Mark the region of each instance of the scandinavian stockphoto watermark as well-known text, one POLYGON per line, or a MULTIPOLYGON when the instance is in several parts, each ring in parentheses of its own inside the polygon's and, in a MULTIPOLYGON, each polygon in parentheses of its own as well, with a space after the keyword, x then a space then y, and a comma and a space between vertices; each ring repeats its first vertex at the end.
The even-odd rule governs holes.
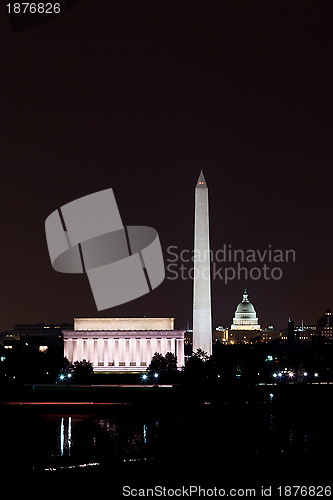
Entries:
POLYGON ((84 196, 70 202, 51 213, 45 221, 45 228, 47 244, 52 267, 58 272, 86 274, 94 297, 97 309, 102 310, 126 303, 150 292, 162 283, 165 277, 165 269, 162 251, 158 234, 154 228, 143 226, 125 226, 122 221, 113 190, 110 188, 84 196))
POLYGON ((166 267, 166 279, 171 280, 175 280, 179 279, 186 280, 196 278, 200 276, 207 279, 210 273, 212 280, 221 280, 227 283, 234 280, 280 280, 283 276, 283 266, 287 263, 295 263, 296 259, 296 252, 292 249, 281 249, 273 248, 270 243, 265 249, 234 249, 231 244, 224 244, 220 249, 203 252, 185 249, 180 249, 177 245, 172 245, 167 248, 165 261, 166 267), (200 266, 195 265, 200 262, 200 266))

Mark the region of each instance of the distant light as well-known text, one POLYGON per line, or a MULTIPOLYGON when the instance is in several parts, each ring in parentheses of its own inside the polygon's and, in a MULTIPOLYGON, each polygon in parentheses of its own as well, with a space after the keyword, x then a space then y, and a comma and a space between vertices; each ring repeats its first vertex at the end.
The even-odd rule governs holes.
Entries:
POLYGON ((1 361, 5 361, 6 357, 5 356, 1 356, 0 360, 1 358, 1 361))
MULTIPOLYGON (((278 375, 275 373, 273 373, 273 377, 276 378, 278 375)), ((280 375, 280 374, 279 373, 279 375, 280 375)))
POLYGON ((143 374, 142 377, 143 380, 146 380, 147 379, 147 375, 145 374, 143 374))
POLYGON ((314 374, 315 377, 318 377, 319 375, 316 371, 314 374))
POLYGON ((306 376, 309 374, 306 372, 305 371, 303 375, 306 376))
POLYGON ((71 372, 70 374, 69 372, 67 376, 69 377, 67 378, 69 378, 73 377, 72 376, 71 372))
POLYGON ((295 374, 291 371, 288 373, 289 377, 293 377, 294 375, 295 374))
POLYGON ((159 376, 158 372, 157 374, 156 372, 154 375, 154 379, 155 377, 157 379, 159 376))
POLYGON ((60 380, 64 380, 65 376, 62 374, 59 376, 60 380))
POLYGON ((279 372, 278 375, 280 377, 282 377, 282 372, 279 372))

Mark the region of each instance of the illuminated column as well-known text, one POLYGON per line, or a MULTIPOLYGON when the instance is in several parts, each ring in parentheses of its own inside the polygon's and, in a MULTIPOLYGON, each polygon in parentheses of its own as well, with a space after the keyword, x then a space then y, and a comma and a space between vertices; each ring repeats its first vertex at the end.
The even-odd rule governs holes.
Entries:
POLYGON ((97 342, 98 348, 98 366, 103 366, 104 364, 104 340, 103 338, 99 338, 97 342))
POLYGON ((133 343, 134 339, 130 338, 129 340, 128 338, 128 347, 129 361, 129 365, 131 365, 131 362, 135 361, 135 356, 133 347, 133 343))
POLYGON ((151 338, 150 341, 150 358, 149 362, 155 353, 158 349, 157 348, 157 342, 155 338, 151 338))
POLYGON ((68 339, 67 342, 67 356, 66 356, 70 363, 73 363, 73 341, 72 339, 68 339))
POLYGON ((73 347, 72 362, 78 361, 77 360, 77 339, 73 339, 73 347))
POLYGON ((125 365, 126 367, 130 366, 130 339, 125 339, 125 365))
POLYGON ((145 338, 141 338, 140 345, 140 365, 141 367, 141 362, 143 362, 147 363, 147 339, 145 338))
POLYGON ((136 340, 136 365, 138 368, 141 364, 142 357, 141 356, 141 340, 142 339, 138 338, 136 340))
POLYGON ((119 366, 119 339, 115 339, 114 342, 115 342, 114 347, 114 366, 117 367, 119 366))
POLYGON ((98 339, 94 339, 93 344, 93 366, 96 367, 98 366, 98 339))
POLYGON ((114 340, 113 338, 109 338, 108 341, 108 358, 109 366, 111 366, 114 361, 114 340))
POLYGON ((184 364, 184 343, 182 339, 178 339, 176 340, 177 344, 177 364, 178 368, 181 368, 184 364))
POLYGON ((129 342, 130 346, 130 364, 131 364, 135 363, 136 366, 136 339, 135 338, 131 338, 129 342))
POLYGON ((146 339, 146 362, 147 366, 149 365, 152 357, 151 351, 152 349, 151 343, 151 339, 146 339))
POLYGON ((76 355, 77 361, 82 361, 83 357, 83 343, 82 338, 78 338, 77 341, 77 350, 76 355))
POLYGON ((119 348, 119 367, 121 362, 123 364, 125 360, 125 339, 123 338, 119 338, 118 344, 119 348))
POLYGON ((91 362, 92 363, 94 363, 94 343, 93 339, 89 338, 87 342, 87 360, 91 362))
POLYGON ((208 189, 205 179, 201 170, 195 191, 195 215, 194 238, 194 268, 193 291, 193 352, 200 348, 210 356, 212 353, 212 331, 211 304, 210 259, 209 222, 208 189))
POLYGON ((161 339, 157 339, 156 344, 156 352, 160 353, 162 352, 161 347, 161 339))
POLYGON ((104 340, 104 367, 107 367, 108 365, 108 340, 106 337, 104 340))
POLYGON ((69 351, 68 353, 69 347, 69 342, 68 340, 64 338, 63 341, 64 339, 64 357, 68 359, 69 361, 69 351))
POLYGON ((165 338, 162 338, 161 341, 161 354, 164 356, 166 354, 167 350, 167 342, 165 338))
POLYGON ((83 359, 87 360, 88 362, 88 339, 83 339, 83 359))

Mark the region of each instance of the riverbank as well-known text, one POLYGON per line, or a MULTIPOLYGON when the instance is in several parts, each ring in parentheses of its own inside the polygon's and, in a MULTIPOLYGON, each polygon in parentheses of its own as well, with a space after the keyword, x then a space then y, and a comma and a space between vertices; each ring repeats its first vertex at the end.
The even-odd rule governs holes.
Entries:
POLYGON ((192 384, 101 384, 97 385, 79 384, 27 384, 7 393, 0 403, 3 406, 57 406, 74 405, 81 406, 98 405, 102 406, 127 404, 139 407, 153 406, 173 408, 187 406, 193 404, 218 406, 228 404, 262 404, 297 405, 308 404, 311 400, 313 404, 330 402, 333 395, 333 384, 275 384, 245 385, 236 383, 228 385, 203 386, 192 384))

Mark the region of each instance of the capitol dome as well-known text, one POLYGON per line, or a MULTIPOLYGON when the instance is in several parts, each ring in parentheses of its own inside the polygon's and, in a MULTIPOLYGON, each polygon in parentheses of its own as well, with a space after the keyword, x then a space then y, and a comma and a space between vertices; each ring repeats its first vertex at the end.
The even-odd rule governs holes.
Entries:
POLYGON ((238 305, 233 319, 233 323, 231 326, 231 330, 260 330, 260 325, 258 324, 258 320, 255 309, 252 303, 248 299, 248 295, 245 289, 242 302, 238 305))

